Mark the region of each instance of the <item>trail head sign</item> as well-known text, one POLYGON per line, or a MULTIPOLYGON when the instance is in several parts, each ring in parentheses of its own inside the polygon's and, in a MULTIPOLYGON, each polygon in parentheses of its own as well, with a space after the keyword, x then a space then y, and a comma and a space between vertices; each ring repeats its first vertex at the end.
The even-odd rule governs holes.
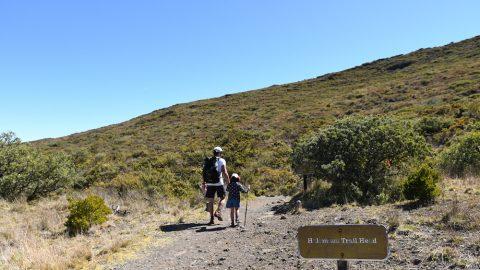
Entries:
POLYGON ((305 226, 299 228, 297 237, 299 242, 299 247, 300 255, 305 258, 312 258, 346 260, 383 260, 387 258, 388 254, 388 239, 385 227, 378 225, 320 225, 316 226, 305 226))

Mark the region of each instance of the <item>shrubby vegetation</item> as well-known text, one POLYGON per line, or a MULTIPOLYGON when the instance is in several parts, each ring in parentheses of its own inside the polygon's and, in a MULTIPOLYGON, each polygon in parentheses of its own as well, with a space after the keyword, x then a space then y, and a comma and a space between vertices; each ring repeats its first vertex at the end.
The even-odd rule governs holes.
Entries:
POLYGON ((316 178, 323 179, 331 183, 331 187, 328 196, 332 202, 345 203, 355 201, 361 203, 381 203, 396 199, 398 195, 399 187, 396 178, 404 172, 409 164, 422 159, 428 154, 429 150, 423 137, 416 133, 412 125, 404 121, 397 121, 384 117, 353 118, 349 117, 334 124, 320 130, 314 135, 301 141, 294 150, 294 167, 298 173, 312 173, 316 178))
POLYGON ((72 152, 73 158, 80 174, 80 180, 76 182, 75 187, 82 188, 94 185, 116 189, 121 196, 127 195, 131 189, 146 190, 150 195, 183 200, 190 199, 192 203, 196 203, 195 197, 200 194, 198 186, 201 181, 201 169, 205 157, 212 155, 213 145, 221 145, 224 151, 229 173, 237 172, 242 176, 243 181, 247 181, 252 187, 252 192, 258 195, 291 194, 295 192, 298 184, 298 178, 292 171, 290 167, 292 149, 288 144, 274 139, 272 135, 237 129, 228 129, 215 136, 209 144, 197 142, 177 147, 176 152, 160 152, 152 148, 136 150, 131 153, 117 153, 114 158, 101 154, 94 154, 91 150, 82 148, 72 152))
POLYGON ((426 138, 428 142, 434 145, 442 145, 446 143, 452 134, 449 128, 454 125, 454 121, 450 118, 437 116, 427 116, 420 119, 415 125, 418 131, 426 138))
POLYGON ((453 123, 452 119, 448 119, 441 117, 424 117, 417 123, 417 127, 422 134, 426 136, 430 136, 450 127, 453 123))
POLYGON ((28 200, 32 200, 44 195, 70 187, 77 177, 73 164, 65 154, 46 154, 33 148, 29 144, 24 144, 12 133, 4 133, 0 135, 0 198, 11 200, 22 197, 24 197, 28 200))
POLYGON ((454 141, 451 146, 441 153, 441 166, 445 172, 454 177, 462 177, 468 175, 480 175, 480 132, 476 131, 476 132, 467 133, 454 141))
MULTIPOLYGON (((36 142, 36 146, 50 153, 64 152, 71 155, 80 177, 75 183, 76 189, 99 185, 114 188, 121 194, 127 194, 130 189, 147 189, 151 195, 184 200, 199 195, 198 186, 203 159, 215 145, 221 145, 224 149, 230 172, 240 173, 245 181, 251 183, 253 193, 266 195, 283 193, 289 194, 298 190, 300 180, 292 170, 292 146, 304 135, 333 124, 335 120, 350 116, 375 115, 384 115, 414 122, 414 128, 425 137, 426 141, 436 147, 448 147, 452 139, 466 132, 479 131, 480 108, 478 86, 480 82, 479 37, 442 47, 420 50, 413 53, 375 61, 344 71, 284 85, 275 85, 264 89, 172 106, 138 117, 126 122, 61 138, 36 142)), ((344 188, 353 188, 351 198, 336 198, 340 201, 356 200, 361 196, 366 201, 386 202, 394 192, 389 189, 401 189, 391 180, 405 174, 407 162, 397 162, 386 159, 379 163, 362 160, 351 163, 345 155, 339 158, 332 157, 320 171, 332 179, 343 178, 352 169, 361 172, 359 183, 344 182, 344 188), (372 179, 366 177, 369 173, 373 174, 372 179), (380 180, 380 186, 372 185, 380 180)), ((334 180, 332 189, 338 191, 343 185, 334 180)), ((304 164, 296 164, 296 170, 300 171, 299 165, 309 165, 308 159, 304 164)), ((398 145, 387 140, 386 145, 398 145)), ((361 139, 360 145, 368 140, 361 139)), ((411 127, 407 127, 408 132, 412 132, 411 127)))
POLYGON ((411 173, 403 184, 403 193, 406 199, 413 200, 417 200, 421 203, 428 203, 433 202, 438 195, 440 195, 440 189, 438 183, 442 180, 439 172, 429 164, 425 163, 411 173))
POLYGON ((68 207, 70 213, 67 218, 65 225, 69 234, 73 236, 78 234, 87 232, 93 225, 98 225, 103 223, 108 220, 108 215, 112 213, 109 207, 105 204, 104 200, 100 197, 95 195, 90 195, 82 200, 78 200, 70 199, 68 207))

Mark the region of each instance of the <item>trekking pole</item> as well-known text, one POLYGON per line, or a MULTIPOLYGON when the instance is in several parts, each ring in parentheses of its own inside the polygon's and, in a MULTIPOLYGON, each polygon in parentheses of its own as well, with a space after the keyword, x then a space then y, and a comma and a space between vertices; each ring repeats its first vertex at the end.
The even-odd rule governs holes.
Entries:
MULTIPOLYGON (((246 194, 246 198, 245 213, 244 224, 244 228, 246 228, 247 220, 248 204, 249 195, 250 189, 248 189, 246 194)), ((246 185, 248 184, 246 183, 245 183, 246 185)))

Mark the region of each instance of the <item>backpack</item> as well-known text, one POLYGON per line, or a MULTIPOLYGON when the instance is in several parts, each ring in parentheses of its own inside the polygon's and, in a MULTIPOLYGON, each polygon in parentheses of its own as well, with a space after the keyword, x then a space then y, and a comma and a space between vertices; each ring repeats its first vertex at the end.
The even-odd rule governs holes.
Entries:
POLYGON ((212 157, 210 158, 205 158, 203 170, 203 178, 206 183, 212 184, 219 183, 220 181, 220 174, 217 170, 216 164, 217 160, 217 157, 212 157))

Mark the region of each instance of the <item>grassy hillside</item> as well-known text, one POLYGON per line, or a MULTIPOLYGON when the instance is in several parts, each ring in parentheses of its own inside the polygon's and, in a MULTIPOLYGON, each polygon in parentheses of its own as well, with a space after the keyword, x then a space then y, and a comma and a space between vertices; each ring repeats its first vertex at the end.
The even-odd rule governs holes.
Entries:
POLYGON ((460 132, 480 116, 479 100, 480 86, 480 36, 471 39, 437 48, 422 49, 408 54, 379 60, 343 71, 284 85, 275 85, 262 89, 172 106, 138 117, 126 122, 61 138, 38 141, 33 144, 49 151, 64 151, 72 155, 84 179, 76 186, 100 185, 117 187, 120 192, 132 188, 146 188, 161 194, 172 194, 177 197, 191 197, 200 178, 202 159, 217 144, 225 148, 231 171, 239 172, 254 185, 257 194, 286 193, 292 192, 297 185, 297 178, 290 169, 291 147, 300 136, 347 115, 369 115, 386 114, 391 116, 416 120, 426 117, 424 123, 434 116, 445 120, 448 124, 441 129, 424 133, 437 147, 449 142, 449 138, 460 132))

